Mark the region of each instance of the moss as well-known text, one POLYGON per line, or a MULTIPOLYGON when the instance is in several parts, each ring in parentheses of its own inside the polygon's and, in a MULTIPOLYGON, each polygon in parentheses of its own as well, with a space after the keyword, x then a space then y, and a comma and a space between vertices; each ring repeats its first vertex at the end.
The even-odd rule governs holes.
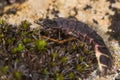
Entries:
POLYGON ((47 69, 44 69, 43 72, 44 75, 47 75, 48 73, 47 69))
POLYGON ((87 54, 89 53, 88 49, 87 48, 83 48, 83 52, 87 54))
POLYGON ((15 54, 18 52, 20 52, 24 50, 24 48, 23 44, 19 43, 17 47, 14 47, 12 52, 15 54))
POLYGON ((58 55, 56 52, 52 52, 52 55, 51 53, 53 61, 55 61, 55 59, 58 55))
POLYGON ((30 38, 24 38, 23 41, 24 44, 32 42, 32 39, 30 38))
POLYGON ((76 69, 80 72, 83 72, 84 70, 84 69, 83 65, 77 65, 76 69))
POLYGON ((21 80, 22 76, 22 73, 19 71, 14 71, 13 75, 14 75, 15 80, 21 80))
POLYGON ((53 61, 49 63, 51 64, 50 65, 53 67, 57 66, 55 65, 57 64, 53 61))
POLYGON ((0 39, 4 38, 4 34, 2 32, 0 35, 0 39))
POLYGON ((15 37, 11 37, 13 38, 9 38, 5 41, 9 44, 11 44, 15 41, 15 37))
POLYGON ((75 77, 75 75, 72 71, 70 74, 69 72, 69 77, 70 79, 74 79, 75 77))
MULTIPOLYGON (((35 72, 35 74, 38 74, 42 77, 38 77, 41 79, 45 79, 48 78, 56 80, 64 80, 66 77, 71 80, 75 79, 79 76, 78 75, 75 71, 76 71, 80 74, 79 77, 83 76, 85 75, 81 73, 87 73, 86 69, 89 71, 92 71, 92 69, 87 69, 87 68, 92 66, 95 62, 89 61, 93 59, 93 55, 94 51, 91 51, 87 46, 86 48, 85 43, 77 39, 73 41, 69 41, 62 44, 55 43, 54 41, 46 40, 39 36, 42 36, 40 35, 49 36, 47 37, 51 36, 51 38, 58 39, 59 32, 56 32, 59 30, 55 30, 54 32, 54 28, 52 31, 47 30, 30 29, 30 25, 27 21, 23 21, 20 26, 15 26, 4 23, 5 22, 1 23, 0 32, 0 54, 3 53, 4 53, 2 61, 5 61, 7 62, 3 64, 8 65, 9 63, 9 66, 5 67, 7 66, 4 66, 3 71, 3 73, 8 73, 8 77, 12 72, 12 80, 16 79, 17 80, 21 79, 22 72, 19 71, 19 70, 22 64, 23 65, 29 70, 32 72, 35 72), (16 65, 16 69, 13 68, 13 65, 16 65), (9 70, 9 67, 12 68, 12 71, 9 70), (42 31, 44 31, 45 35, 41 32, 42 31), (9 61, 6 61, 6 59, 6 58, 10 60, 9 61), (41 74, 41 75, 39 74, 40 72, 41 74), (39 54, 34 54, 37 53, 39 54), (91 55, 86 55, 89 54, 91 55), (52 45, 51 43, 52 41, 52 45)), ((62 33, 61 31, 61 39, 63 40, 68 38, 72 36, 66 36, 66 33, 62 33)), ((23 72, 27 70, 23 68, 22 68, 23 72)))
POLYGON ((67 62, 67 56, 66 58, 65 56, 61 58, 61 62, 63 63, 67 62))
POLYGON ((83 48, 84 47, 84 43, 83 42, 79 42, 79 47, 83 48))
POLYGON ((64 76, 62 74, 58 73, 56 73, 56 79, 54 80, 64 80, 64 76))
POLYGON ((80 62, 83 62, 84 58, 83 56, 80 56, 79 59, 80 62))
POLYGON ((20 51, 24 50, 24 48, 23 44, 19 43, 17 49, 18 47, 18 51, 20 51))
POLYGON ((77 49, 77 47, 74 43, 74 45, 72 45, 72 49, 75 50, 77 49))
POLYGON ((21 26, 23 30, 27 30, 31 28, 29 27, 30 25, 31 24, 27 21, 23 21, 21 26))
POLYGON ((46 50, 46 48, 47 44, 45 40, 43 40, 39 39, 41 40, 36 40, 35 45, 37 50, 46 50))
POLYGON ((7 74, 9 66, 8 68, 8 66, 4 66, 1 68, 1 72, 4 74, 7 74))
POLYGON ((16 54, 18 52, 18 48, 16 46, 14 49, 13 47, 12 53, 16 54))

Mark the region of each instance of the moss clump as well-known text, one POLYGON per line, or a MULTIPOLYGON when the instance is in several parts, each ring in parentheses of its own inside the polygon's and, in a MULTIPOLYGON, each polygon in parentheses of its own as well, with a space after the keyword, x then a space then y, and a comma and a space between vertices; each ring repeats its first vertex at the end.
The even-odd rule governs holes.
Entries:
POLYGON ((3 64, 1 64, 2 68, 0 69, 0 73, 1 72, 9 78, 8 80, 23 80, 24 78, 27 80, 35 80, 42 79, 42 80, 46 79, 65 80, 63 79, 75 80, 79 78, 77 77, 83 77, 85 78, 90 75, 87 73, 92 71, 97 67, 93 68, 89 68, 95 64, 96 64, 95 59, 94 52, 93 50, 88 48, 90 46, 85 46, 85 43, 77 39, 76 40, 66 41, 65 43, 61 44, 50 40, 42 37, 43 36, 49 37, 49 35, 52 40, 63 40, 69 38, 71 38, 71 36, 68 36, 67 33, 63 32, 60 30, 52 29, 50 30, 30 29, 30 23, 26 21, 24 21, 18 26, 10 25, 4 22, 1 22, 0 27, 0 62, 3 62, 3 64), (59 35, 59 39, 58 37, 59 35))
POLYGON ((9 66, 8 68, 8 66, 4 66, 1 68, 1 72, 4 74, 7 74, 9 66))
POLYGON ((69 72, 69 77, 70 79, 74 79, 75 77, 75 75, 72 71, 70 74, 69 72))
POLYGON ((47 69, 44 69, 43 72, 44 75, 47 75, 48 73, 47 69))
POLYGON ((84 71, 84 67, 80 65, 77 65, 76 69, 80 72, 83 72, 84 71))
POLYGON ((13 75, 15 79, 16 80, 22 80, 22 73, 19 71, 14 71, 13 75))
POLYGON ((4 34, 2 32, 0 35, 0 38, 3 38, 4 36, 4 34))
POLYGON ((58 56, 56 52, 52 52, 51 56, 52 56, 53 61, 55 61, 55 60, 58 56))
POLYGON ((46 50, 46 48, 47 44, 45 40, 36 40, 35 45, 37 50, 46 50))
POLYGON ((64 78, 62 74, 58 73, 55 74, 56 76, 55 80, 64 80, 64 78))
POLYGON ((30 29, 29 25, 30 27, 30 23, 26 21, 23 21, 21 25, 21 29, 25 30, 29 30, 30 29))
POLYGON ((61 60, 62 64, 63 63, 67 62, 67 57, 62 57, 61 60))
POLYGON ((17 51, 21 51, 25 49, 24 48, 23 44, 19 43, 17 49, 19 50, 17 51))
POLYGON ((19 43, 18 46, 13 48, 13 53, 16 54, 18 52, 20 52, 24 50, 24 48, 23 44, 19 43))
POLYGON ((32 42, 32 39, 30 38, 24 38, 23 41, 24 45, 25 44, 32 42))

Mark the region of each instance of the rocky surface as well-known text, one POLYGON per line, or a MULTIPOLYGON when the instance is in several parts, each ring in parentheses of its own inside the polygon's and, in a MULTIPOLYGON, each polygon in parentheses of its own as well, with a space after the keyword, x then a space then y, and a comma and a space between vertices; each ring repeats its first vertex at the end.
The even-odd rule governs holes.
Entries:
MULTIPOLYGON (((18 3, 5 7, 4 12, 5 13, 11 8, 15 7, 18 11, 17 10, 16 14, 4 14, 0 17, 4 20, 11 24, 18 25, 22 22, 21 21, 27 20, 28 21, 32 24, 31 27, 40 27, 34 22, 40 18, 44 18, 49 17, 49 18, 60 17, 74 17, 83 22, 89 25, 101 35, 109 48, 110 49, 113 56, 114 61, 115 74, 108 76, 107 79, 104 80, 115 80, 115 77, 119 76, 117 70, 119 70, 120 68, 120 25, 120 1, 118 0, 72 0, 74 1, 68 0, 29 0, 21 4, 18 3)), ((94 80, 98 80, 100 79, 96 77, 96 79, 94 80)), ((95 78, 94 76, 91 80, 94 78, 95 78)), ((90 78, 88 79, 90 80, 90 78)), ((118 80, 117 78, 116 80, 118 80)))

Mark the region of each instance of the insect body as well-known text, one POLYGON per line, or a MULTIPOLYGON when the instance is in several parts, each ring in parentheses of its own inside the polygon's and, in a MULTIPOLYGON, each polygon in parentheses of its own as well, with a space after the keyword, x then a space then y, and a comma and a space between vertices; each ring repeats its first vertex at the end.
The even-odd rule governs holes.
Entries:
POLYGON ((45 29, 56 29, 56 28, 60 29, 65 33, 69 35, 73 36, 79 39, 85 41, 83 42, 88 43, 90 44, 94 47, 95 55, 97 59, 100 73, 100 75, 106 75, 109 69, 110 70, 112 67, 112 63, 111 59, 112 57, 102 38, 93 30, 86 24, 83 23, 74 19, 57 18, 56 18, 52 19, 53 20, 49 19, 44 19, 39 21, 38 24, 42 25, 44 28, 45 29))

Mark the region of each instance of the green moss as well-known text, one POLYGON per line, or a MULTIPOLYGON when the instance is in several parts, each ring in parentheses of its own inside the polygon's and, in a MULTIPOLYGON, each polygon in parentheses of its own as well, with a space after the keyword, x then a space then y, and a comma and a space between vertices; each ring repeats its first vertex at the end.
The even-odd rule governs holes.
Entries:
POLYGON ((28 34, 28 32, 24 31, 23 33, 22 31, 22 35, 26 35, 26 37, 32 34, 28 34))
POLYGON ((1 68, 1 72, 4 74, 7 74, 8 70, 8 66, 4 66, 1 68))
POLYGON ((20 43, 19 42, 17 49, 18 47, 18 51, 20 51, 24 50, 24 46, 20 43))
POLYGON ((11 37, 13 38, 8 38, 7 41, 8 44, 12 44, 15 40, 15 37, 11 37))
POLYGON ((15 80, 21 80, 22 76, 22 73, 19 71, 15 71, 13 75, 14 75, 15 80))
POLYGON ((64 76, 62 74, 58 73, 56 73, 56 79, 54 80, 64 80, 64 76))
POLYGON ((3 26, 6 26, 2 29, 4 29, 4 33, 5 32, 9 31, 10 27, 9 29, 10 26, 7 24, 3 26))
POLYGON ((37 29, 33 29, 32 32, 32 34, 37 34, 38 30, 37 29))
POLYGON ((83 56, 80 56, 79 59, 80 62, 83 62, 84 58, 83 56))
MULTIPOLYGON (((0 48, 0 53, 9 52, 10 52, 10 54, 8 53, 5 54, 11 55, 7 57, 12 61, 8 63, 10 64, 19 63, 24 65, 24 63, 33 68, 37 72, 38 71, 42 72, 44 78, 53 77, 52 79, 57 80, 64 80, 64 76, 72 80, 76 79, 76 77, 77 73, 75 72, 77 69, 78 74, 80 73, 80 77, 84 75, 81 74, 82 72, 86 73, 86 68, 87 68, 90 67, 92 63, 92 61, 87 61, 87 62, 85 61, 89 59, 87 58, 92 56, 94 52, 88 49, 89 45, 86 45, 85 42, 81 42, 81 41, 77 39, 75 41, 65 42, 63 45, 55 43, 47 45, 47 43, 51 43, 51 39, 46 42, 44 39, 40 38, 41 35, 50 36, 55 39, 57 40, 58 39, 58 30, 56 30, 57 33, 53 33, 55 32, 54 29, 52 34, 49 30, 42 30, 42 31, 35 29, 31 30, 29 26, 31 25, 26 21, 23 21, 21 25, 14 28, 12 28, 16 26, 12 26, 12 27, 7 24, 2 23, 0 30, 0 46, 3 46, 1 47, 0 48), (38 53, 36 52, 41 53, 38 55, 37 55, 33 53, 38 53), (24 53, 21 55, 17 53, 22 53, 20 52, 24 53), (41 65, 36 65, 39 63, 41 65), (72 70, 74 72, 71 72, 71 68, 72 70), (46 53, 44 54, 40 54, 42 53, 46 53), (85 53, 90 53, 88 54, 85 53), (31 61, 29 60, 32 59, 31 61), (35 64, 33 65, 30 64, 35 64), (6 46, 7 44, 7 48, 6 46), (64 72, 65 70, 65 74, 64 72), (67 75, 66 73, 67 71, 67 75), (12 53, 14 54, 11 54, 12 53)), ((19 67, 17 67, 15 72, 13 69, 10 73, 14 74, 14 79, 19 80, 21 79, 21 72, 19 71, 18 70, 19 67)), ((4 66, 2 72, 6 74, 7 73, 9 74, 8 70, 8 66, 4 66)), ((61 37, 63 41, 66 36, 66 33, 63 34, 61 31, 62 35, 61 37)), ((91 72, 91 69, 89 68, 88 71, 90 70, 91 72)), ((69 37, 68 35, 67 37, 69 37)), ((11 65, 10 66, 11 68, 11 65)), ((25 66, 26 68, 26 65, 25 66)))
POLYGON ((66 58, 65 56, 61 58, 61 62, 63 63, 67 62, 67 56, 66 58))
POLYGON ((13 47, 12 53, 16 54, 18 52, 18 48, 16 46, 14 49, 13 47))
POLYGON ((75 50, 77 49, 77 47, 74 43, 74 45, 72 45, 72 49, 75 50))
POLYGON ((46 48, 47 44, 45 40, 43 40, 39 39, 41 40, 36 40, 35 44, 38 51, 39 50, 46 50, 46 48))
POLYGON ((20 43, 19 42, 18 46, 13 48, 12 52, 15 54, 18 52, 20 52, 24 50, 24 46, 20 43))
POLYGON ((84 67, 87 68, 90 66, 87 64, 86 63, 84 67))
POLYGON ((76 76, 75 75, 72 71, 69 75, 69 78, 72 79, 76 76))
POLYGON ((26 21, 23 21, 22 24, 22 29, 26 30, 30 28, 29 25, 30 27, 30 23, 26 21))
POLYGON ((77 65, 77 69, 79 72, 83 72, 84 71, 84 67, 80 65, 77 65))
POLYGON ((19 36, 23 36, 23 34, 21 30, 19 28, 17 32, 16 32, 19 36))
POLYGON ((23 39, 23 43, 26 43, 24 44, 32 42, 32 39, 30 38, 25 38, 23 39))
POLYGON ((51 54, 54 62, 55 58, 59 55, 55 52, 51 52, 53 53, 51 54))
POLYGON ((88 49, 84 47, 83 50, 83 51, 85 54, 89 53, 88 49))
POLYGON ((53 60, 51 63, 50 61, 50 65, 53 67, 57 65, 56 64, 53 60))
POLYGON ((0 39, 4 37, 4 34, 2 32, 0 35, 0 39))
POLYGON ((80 48, 83 48, 84 47, 84 43, 82 42, 80 42, 79 45, 80 48))
POLYGON ((20 60, 18 59, 17 59, 15 60, 17 64, 20 60))

